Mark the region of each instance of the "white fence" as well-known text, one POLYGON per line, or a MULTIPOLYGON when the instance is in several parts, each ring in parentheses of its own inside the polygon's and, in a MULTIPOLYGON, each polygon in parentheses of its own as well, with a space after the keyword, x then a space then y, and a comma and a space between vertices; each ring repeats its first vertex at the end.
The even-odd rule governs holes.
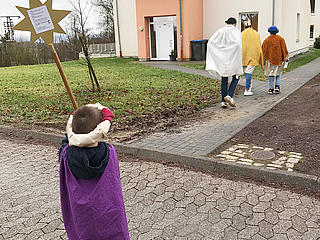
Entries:
MULTIPOLYGON (((90 44, 88 49, 89 53, 92 58, 107 57, 112 57, 116 56, 116 52, 115 43, 108 43, 104 44, 90 44)), ((83 51, 79 54, 80 59, 81 57, 85 57, 83 51)))

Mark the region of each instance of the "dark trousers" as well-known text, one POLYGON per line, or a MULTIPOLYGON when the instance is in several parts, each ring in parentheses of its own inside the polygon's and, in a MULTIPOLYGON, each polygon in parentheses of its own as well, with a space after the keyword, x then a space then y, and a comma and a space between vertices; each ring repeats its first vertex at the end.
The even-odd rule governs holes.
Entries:
POLYGON ((228 77, 222 77, 221 80, 221 92, 222 102, 225 102, 224 97, 228 95, 232 98, 233 98, 234 93, 239 80, 240 79, 235 76, 237 75, 233 75, 232 78, 232 80, 228 89, 228 77))

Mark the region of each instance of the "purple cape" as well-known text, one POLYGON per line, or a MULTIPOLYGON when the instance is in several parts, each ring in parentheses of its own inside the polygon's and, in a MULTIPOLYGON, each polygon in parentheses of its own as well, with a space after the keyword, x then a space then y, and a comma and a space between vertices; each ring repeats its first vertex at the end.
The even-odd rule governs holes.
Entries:
POLYGON ((109 145, 110 151, 110 158, 103 174, 99 177, 87 180, 82 179, 78 179, 73 175, 68 166, 66 159, 66 151, 67 145, 62 151, 60 157, 60 191, 62 215, 65 227, 69 240, 130 240, 123 198, 119 170, 119 165, 116 152, 113 146, 109 145))

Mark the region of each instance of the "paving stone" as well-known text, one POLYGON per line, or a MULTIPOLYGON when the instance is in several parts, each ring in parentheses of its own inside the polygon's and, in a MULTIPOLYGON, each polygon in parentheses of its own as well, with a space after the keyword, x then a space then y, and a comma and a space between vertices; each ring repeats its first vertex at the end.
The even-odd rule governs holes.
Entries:
POLYGON ((181 189, 177 189, 174 193, 174 194, 173 198, 177 201, 179 201, 183 199, 185 195, 185 190, 181 189))
POLYGON ((232 227, 229 227, 225 229, 224 232, 224 239, 229 240, 237 240, 238 238, 238 231, 232 227))
POLYGON ((273 226, 273 230, 275 234, 279 234, 283 233, 284 234, 286 233, 288 229, 292 227, 292 222, 288 220, 279 220, 279 222, 273 226))
MULTIPOLYGON (((320 202, 309 197, 270 187, 229 180, 183 169, 150 162, 120 162, 121 178, 131 240, 148 239, 158 240, 163 239, 205 239, 209 240, 244 239, 303 239, 318 239, 320 226, 320 202)), ((0 157, 3 166, 0 170, 0 222, 6 221, 0 227, 0 239, 45 239, 67 239, 62 220, 59 198, 59 178, 58 174, 59 164, 56 160, 56 148, 29 144, 17 144, 0 138, 0 143, 7 150, 0 157), (20 151, 20 155, 15 155, 16 151, 20 151)))
POLYGON ((249 216, 250 217, 246 219, 246 223, 249 225, 255 225, 257 226, 261 221, 265 219, 265 214, 263 213, 253 213, 253 214, 249 216))
POLYGON ((238 212, 239 214, 240 208, 238 207, 229 207, 229 208, 221 213, 221 218, 233 218, 233 216, 235 216, 238 212))
POLYGON ((320 235, 320 228, 309 228, 308 231, 303 234, 302 237, 303 240, 318 240, 320 235))
POLYGON ((297 231, 294 229, 289 229, 287 232, 287 236, 289 240, 302 240, 302 234, 297 231))
POLYGON ((308 227, 306 225, 305 220, 300 217, 296 215, 292 217, 291 222, 292 220, 292 225, 294 229, 301 233, 305 233, 308 229, 308 227))
POLYGON ((250 165, 251 167, 252 163, 248 162, 245 162, 239 161, 235 163, 246 165, 250 165))
POLYGON ((255 234, 252 238, 252 240, 265 240, 267 239, 258 234, 255 234))
POLYGON ((301 156, 302 154, 301 153, 293 152, 289 152, 289 154, 296 155, 297 156, 301 156))
POLYGON ((204 194, 200 193, 195 196, 194 204, 198 206, 203 206, 205 204, 206 200, 206 198, 204 194))
POLYGON ((295 209, 297 210, 297 215, 305 220, 308 220, 310 218, 311 214, 309 211, 309 210, 303 203, 302 205, 298 205, 295 209))
POLYGON ((216 209, 213 209, 209 211, 208 220, 209 222, 213 224, 218 223, 221 219, 221 212, 216 209))
POLYGON ((232 221, 229 219, 221 219, 220 221, 214 224, 213 223, 212 230, 214 232, 221 232, 223 233, 225 229, 229 227, 230 225, 231 227, 232 221))
POLYGON ((177 201, 172 198, 170 198, 166 200, 165 199, 163 209, 167 212, 171 211, 175 209, 175 204, 176 206, 177 201))
POLYGON ((240 207, 240 214, 242 214, 244 216, 252 216, 253 211, 252 210, 253 207, 249 204, 246 202, 245 202, 241 204, 240 207))
POLYGON ((217 200, 217 204, 216 209, 217 209, 222 212, 223 211, 227 210, 229 207, 229 201, 223 198, 221 198, 217 200))
POLYGON ((236 198, 230 201, 229 204, 230 207, 240 207, 240 205, 246 201, 246 198, 244 197, 236 197, 236 198))
POLYGON ((279 222, 279 219, 278 214, 275 210, 271 209, 267 209, 265 212, 265 220, 270 223, 274 225, 275 224, 279 222))
POLYGON ((279 214, 279 218, 282 219, 289 219, 287 220, 292 219, 290 218, 297 214, 297 210, 296 209, 286 208, 285 210, 280 213, 279 214))
POLYGON ((263 213, 264 212, 269 208, 271 207, 271 206, 270 202, 261 202, 252 208, 253 212, 259 212, 263 213))
POLYGON ((252 238, 255 234, 259 232, 259 227, 257 226, 246 226, 246 228, 242 230, 242 231, 238 233, 238 237, 241 239, 252 239, 252 238))
POLYGON ((251 193, 247 195, 247 201, 250 205, 255 206, 259 204, 259 201, 258 196, 252 193, 251 193))
POLYGON ((259 167, 266 166, 264 164, 260 163, 253 163, 254 166, 259 167))
POLYGON ((197 213, 198 206, 193 203, 191 203, 187 205, 185 209, 184 215, 188 217, 192 217, 198 214, 197 213))
POLYGON ((297 164, 299 161, 299 159, 295 158, 290 158, 286 161, 289 163, 297 164))
POLYGON ((285 234, 276 234, 271 238, 269 239, 271 240, 288 240, 287 235, 285 234))
POLYGON ((141 234, 138 238, 138 240, 148 240, 153 239, 159 236, 161 236, 162 232, 161 230, 155 230, 145 233, 141 234))
POLYGON ((278 212, 281 212, 285 209, 284 206, 283 202, 277 199, 273 200, 271 202, 271 208, 278 212))
POLYGON ((232 222, 232 227, 233 227, 238 230, 239 230, 239 231, 244 229, 246 226, 246 217, 245 217, 240 214, 235 214, 237 215, 233 216, 232 220, 233 224, 232 222))
POLYGON ((272 193, 265 193, 265 194, 259 197, 259 201, 266 202, 273 200, 275 197, 276 199, 276 194, 272 193))
MULTIPOLYGON (((237 152, 233 153, 232 154, 232 155, 237 157, 244 158, 245 156, 245 154, 239 153, 235 153, 237 152)), ((239 160, 240 160, 240 159, 239 158, 239 160)))
POLYGON ((274 235, 273 232, 272 226, 274 226, 268 222, 264 221, 263 221, 259 223, 259 234, 264 237, 268 239, 272 237, 274 235))

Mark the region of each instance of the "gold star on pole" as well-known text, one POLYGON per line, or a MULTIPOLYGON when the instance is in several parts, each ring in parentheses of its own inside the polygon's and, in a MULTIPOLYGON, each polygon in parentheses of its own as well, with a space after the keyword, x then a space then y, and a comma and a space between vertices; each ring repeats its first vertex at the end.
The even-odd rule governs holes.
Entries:
POLYGON ((30 8, 16 7, 25 17, 22 21, 17 24, 13 29, 15 30, 30 31, 31 33, 31 44, 41 37, 50 48, 52 52, 53 56, 58 68, 63 81, 66 88, 71 101, 75 110, 77 109, 77 104, 75 100, 61 65, 61 63, 57 53, 55 50, 53 43, 54 37, 53 39, 54 32, 59 33, 65 34, 65 32, 58 23, 70 13, 70 11, 62 10, 52 10, 52 0, 48 0, 43 4, 38 0, 29 0, 29 4, 30 8))
POLYGON ((31 44, 35 42, 40 36, 45 42, 45 43, 49 44, 53 43, 53 32, 65 34, 65 32, 58 23, 71 12, 70 11, 64 10, 52 10, 52 0, 48 0, 43 4, 38 0, 29 0, 29 4, 30 8, 27 8, 16 6, 17 8, 25 17, 22 21, 17 24, 13 29, 15 30, 30 31, 31 33, 31 44), (44 24, 44 23, 40 21, 44 18, 39 17, 39 13, 43 14, 46 18, 45 12, 49 13, 49 19, 47 15, 45 23, 49 30, 42 32, 37 29, 35 29, 38 24, 44 24), (33 12, 33 16, 36 22, 32 22, 30 13, 31 14, 30 10, 43 10, 40 12, 33 12), (48 26, 53 26, 49 28, 48 26))

